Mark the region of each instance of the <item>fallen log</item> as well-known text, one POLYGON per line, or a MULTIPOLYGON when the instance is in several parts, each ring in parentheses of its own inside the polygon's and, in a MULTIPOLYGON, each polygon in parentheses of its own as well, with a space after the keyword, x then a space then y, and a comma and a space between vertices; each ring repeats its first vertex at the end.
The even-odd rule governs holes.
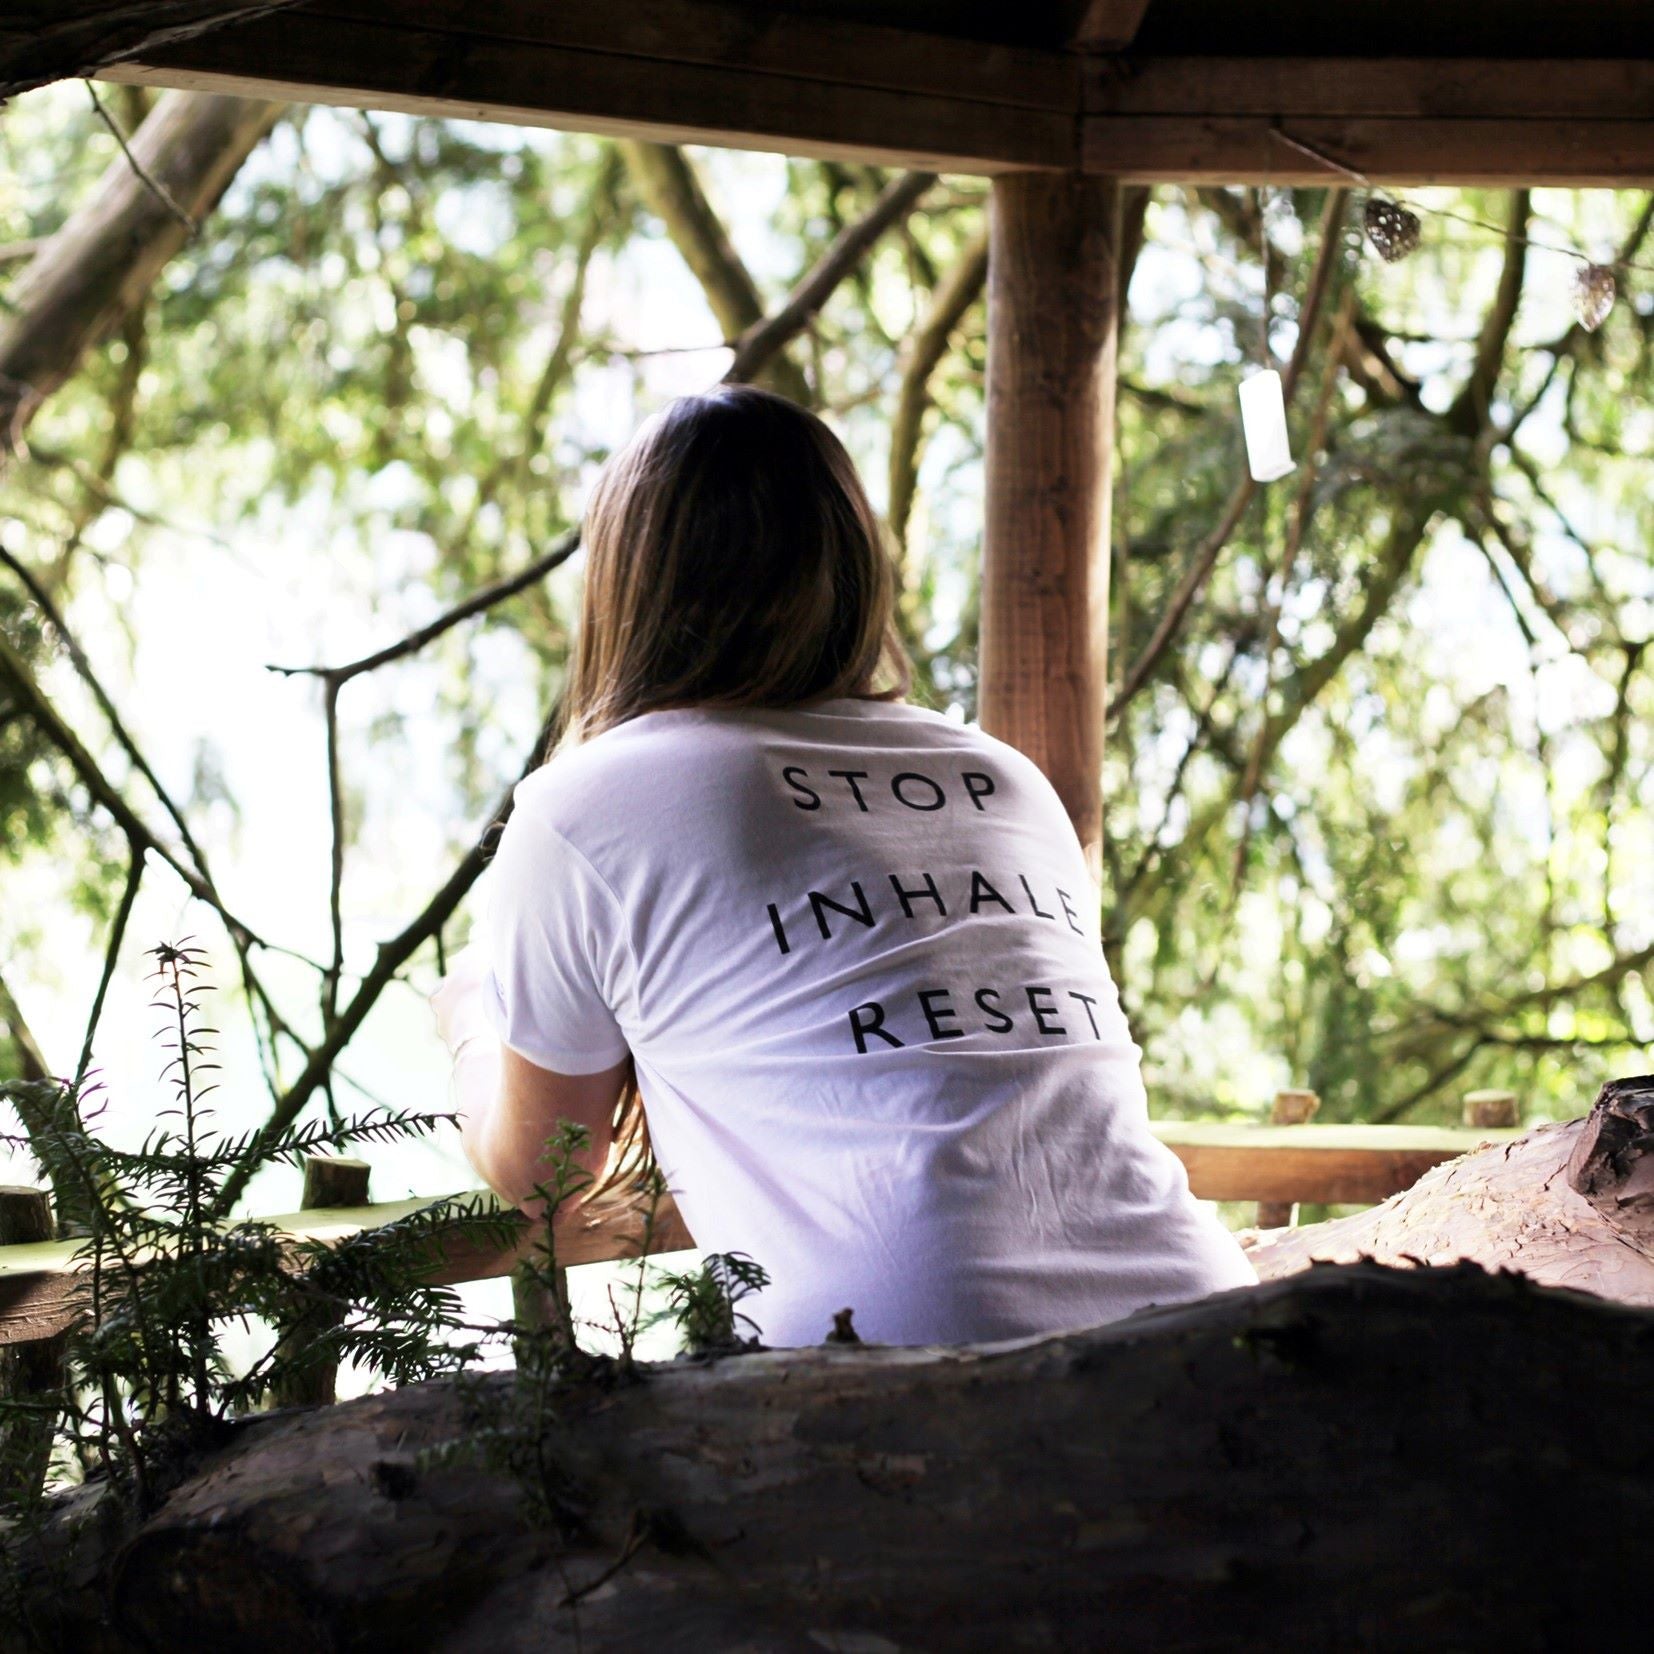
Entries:
POLYGON ((573 1516, 560 1533, 526 1524, 513 1482, 445 1449, 477 1429, 479 1391, 448 1381, 245 1424, 134 1533, 88 1523, 37 1627, 49 1645, 97 1653, 196 1646, 228 1651, 481 1654, 885 1651, 1543 1649, 1646 1636, 1645 1536, 1654 1514, 1654 1440, 1635 1428, 1654 1377, 1654 1314, 1474 1268, 1399 1270, 1359 1264, 1316 1268, 1288 1279, 1057 1338, 956 1350, 836 1346, 670 1364, 629 1383, 582 1383, 558 1397, 541 1442, 573 1516))
POLYGON ((1541 1126, 1516 1141, 1499 1143, 1443 1164, 1379 1206, 1343 1219, 1296 1229, 1264 1230, 1244 1240, 1262 1278, 1280 1278, 1319 1262, 1371 1259, 1401 1268, 1472 1261, 1490 1269, 1514 1269, 1537 1283, 1586 1291, 1625 1303, 1654 1307, 1654 1075, 1609 1082, 1585 1118, 1541 1126))

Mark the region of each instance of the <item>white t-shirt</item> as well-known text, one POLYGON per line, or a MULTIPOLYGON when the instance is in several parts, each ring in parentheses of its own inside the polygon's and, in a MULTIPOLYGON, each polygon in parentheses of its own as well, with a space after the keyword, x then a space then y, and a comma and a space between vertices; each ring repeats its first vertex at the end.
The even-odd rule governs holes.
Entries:
POLYGON ((908 705, 844 699, 786 711, 679 710, 646 714, 562 754, 521 783, 493 865, 488 944, 501 1039, 535 1064, 565 1074, 597 1072, 632 1054, 657 1159, 700 1248, 750 1253, 773 1283, 745 1304, 770 1345, 819 1343, 845 1305, 865 1340, 902 1344, 993 1340, 1093 1326, 1151 1303, 1182 1302, 1257 1279, 1236 1242, 1190 1194, 1180 1162, 1150 1134, 1139 1062, 1098 942, 1098 907, 1074 831, 1049 782, 1025 756, 976 730, 908 705))

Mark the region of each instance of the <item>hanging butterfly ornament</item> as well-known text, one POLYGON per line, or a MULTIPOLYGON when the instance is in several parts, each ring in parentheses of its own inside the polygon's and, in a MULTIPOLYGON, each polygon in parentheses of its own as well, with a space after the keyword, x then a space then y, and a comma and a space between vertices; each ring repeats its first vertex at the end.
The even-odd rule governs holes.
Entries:
POLYGON ((1363 212, 1363 226, 1366 237, 1386 263, 1397 263, 1419 248, 1421 237, 1421 221, 1416 213, 1392 200, 1377 195, 1368 197, 1363 212))
POLYGON ((1617 295, 1617 283, 1612 267, 1591 262, 1581 267, 1576 274, 1573 293, 1574 312, 1580 324, 1589 332, 1595 332, 1610 314, 1617 295))

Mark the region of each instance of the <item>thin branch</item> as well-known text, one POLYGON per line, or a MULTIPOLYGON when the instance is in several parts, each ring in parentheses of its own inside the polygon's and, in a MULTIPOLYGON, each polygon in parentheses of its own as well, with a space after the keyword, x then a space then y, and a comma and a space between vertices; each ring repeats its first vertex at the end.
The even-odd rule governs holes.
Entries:
POLYGON ((175 872, 193 894, 220 913, 227 925, 240 931, 250 941, 260 941, 255 932, 228 912, 210 883, 159 840, 105 776, 95 760, 55 710, 12 645, 0 635, 0 673, 13 682, 26 711, 44 736, 63 754, 95 802, 112 817, 131 843, 153 852, 175 872))
POLYGON ((98 117, 114 138, 129 167, 136 176, 192 236, 199 231, 199 223, 176 199, 167 188, 144 167, 134 154, 126 137, 103 103, 92 81, 84 79, 83 84, 98 117))
POLYGON ((910 172, 888 184, 866 215, 840 233, 817 263, 794 288, 779 310, 748 328, 738 339, 732 364, 724 376, 726 382, 746 382, 810 322, 849 273, 892 225, 906 218, 937 178, 934 173, 910 172))
MULTIPOLYGON (((249 1005, 262 1008, 271 1038, 269 1051, 253 1017, 266 1079, 273 1092, 279 1083, 273 1046, 276 1036, 287 1038, 303 1051, 306 1047, 279 1011, 253 967, 249 949, 254 943, 272 951, 288 952, 258 938, 224 909, 219 899, 205 852, 193 835, 183 812, 160 780, 120 716, 74 632, 34 571, 0 542, 0 561, 21 583, 57 635, 76 670, 93 695, 124 755, 148 784, 174 826, 208 894, 203 897, 219 913, 236 953, 249 1005)), ((145 838, 146 845, 165 854, 154 838, 145 838)))
MULTIPOLYGON (((1203 541, 1144 648, 1122 678, 1121 686, 1108 705, 1107 718, 1116 720, 1149 679, 1159 661, 1181 629, 1188 613, 1258 490, 1248 470, 1237 483, 1215 529, 1203 541)), ((1283 392, 1289 404, 1297 387, 1342 247, 1341 225, 1348 192, 1331 191, 1323 216, 1317 260, 1299 317, 1299 336, 1283 382, 1283 392)))
MULTIPOLYGON (((260 1150, 289 1126, 328 1079, 334 1062, 362 1025, 374 1004, 412 954, 445 926, 487 865, 496 831, 511 817, 515 782, 505 793, 481 834, 419 914, 392 939, 380 944, 375 962, 312 1052, 303 1070, 275 1104, 260 1131, 256 1145, 224 1183, 214 1215, 223 1216, 231 1209, 261 1158, 260 1150)), ((561 714, 560 704, 552 709, 541 729, 518 779, 533 772, 561 714)))
MULTIPOLYGON (((740 257, 686 156, 675 146, 635 140, 620 140, 618 146, 631 178, 648 209, 662 220, 674 245, 697 280, 725 338, 736 339, 761 322, 765 311, 758 286, 740 257)), ((810 388, 800 368, 783 355, 769 364, 769 379, 774 389, 805 406, 811 399, 810 388)))
POLYGON ((1431 1073, 1413 1090, 1375 1114, 1372 1124, 1394 1124, 1464 1070, 1483 1047, 1485 1041, 1479 1036, 1472 1039, 1469 1045, 1431 1073))
POLYGON ((74 1088, 78 1092, 84 1081, 90 1065, 94 1039, 102 1014, 107 992, 115 970, 129 920, 141 885, 146 850, 141 843, 132 842, 128 844, 131 857, 125 886, 107 941, 101 975, 87 1020, 74 1080, 74 1088))
POLYGON ((31 568, 0 541, 0 564, 4 565, 22 585, 58 637, 77 673, 91 692, 123 753, 147 782, 173 824, 204 879, 211 880, 205 859, 182 813, 138 747, 79 642, 47 590, 31 568))
POLYGON ((339 989, 343 970, 342 892, 345 850, 345 832, 342 777, 340 759, 338 710, 339 680, 329 677, 324 683, 325 746, 330 820, 330 866, 329 907, 332 943, 331 963, 323 978, 323 1033, 336 1021, 339 989))
POLYGON ((1524 234, 1529 220, 1531 196, 1527 189, 1512 191, 1508 223, 1505 232, 1505 253, 1495 297, 1482 323, 1471 373, 1444 417, 1449 427, 1458 434, 1473 438, 1481 435, 1488 425, 1489 411, 1521 300, 1526 271, 1527 240, 1524 234))
POLYGON ((1333 189, 1328 192, 1319 229, 1319 251, 1306 295, 1299 309, 1298 329, 1293 352, 1283 376, 1283 395, 1289 406, 1312 349, 1317 323, 1333 278, 1338 268, 1342 244, 1343 226, 1349 200, 1349 190, 1333 189))
MULTIPOLYGON (((1265 713, 1249 755, 1241 786, 1242 822, 1234 859, 1228 903, 1232 915, 1245 876, 1251 840, 1252 806, 1262 779, 1268 703, 1275 683, 1275 657, 1279 646, 1281 618, 1310 517, 1316 476, 1315 459, 1324 441, 1332 401, 1339 377, 1343 342, 1353 312, 1354 288, 1347 288, 1333 329, 1305 451, 1306 465, 1299 483, 1287 537, 1276 579, 1275 595, 1268 605, 1268 622, 1263 654, 1265 678, 1260 703, 1265 713)), ((1301 358, 1295 348, 1294 363, 1301 358)))
POLYGON ((981 295, 987 276, 988 240, 985 229, 973 236, 933 291, 925 315, 904 346, 895 409, 892 416, 889 443, 888 522, 897 546, 905 545, 907 525, 916 488, 922 421, 929 402, 929 380, 946 354, 952 334, 981 295))
POLYGON ((1602 781, 1603 806, 1602 872, 1603 934, 1611 948, 1617 926, 1614 912, 1615 848, 1614 842, 1619 791, 1629 754, 1629 730, 1632 683, 1650 639, 1625 644, 1622 670, 1616 692, 1616 701, 1610 724, 1612 740, 1602 781))
POLYGON ((4 979, 0 976, 0 1025, 4 1026, 16 1053, 18 1062, 18 1077, 26 1081, 41 1081, 51 1077, 51 1071, 41 1047, 4 979))
MULTIPOLYGON (((615 217, 622 164, 617 150, 608 149, 589 199, 586 222, 576 249, 573 276, 560 313, 557 336, 524 414, 522 439, 514 461, 506 461, 521 479, 526 475, 529 463, 543 440, 545 420, 555 394, 571 372, 592 261, 615 217)), ((485 486, 479 493, 484 496, 493 490, 485 486)), ((489 481, 499 481, 496 473, 489 481)))
POLYGON ((340 666, 297 666, 267 665, 267 670, 286 676, 316 676, 337 686, 391 662, 412 655, 465 620, 490 609, 536 583, 572 557, 580 547, 579 531, 572 532, 516 573, 484 587, 413 632, 367 656, 340 666))
POLYGON ((1249 472, 1244 473, 1232 492, 1217 525, 1202 542, 1144 648, 1123 676, 1121 685, 1107 707, 1108 720, 1116 720, 1144 686, 1183 624, 1185 617, 1258 490, 1249 472))

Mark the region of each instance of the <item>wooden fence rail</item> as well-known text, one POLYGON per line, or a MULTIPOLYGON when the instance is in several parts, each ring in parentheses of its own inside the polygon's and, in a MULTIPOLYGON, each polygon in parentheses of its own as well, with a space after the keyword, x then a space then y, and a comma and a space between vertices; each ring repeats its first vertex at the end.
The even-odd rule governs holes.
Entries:
MULTIPOLYGON (((1372 1205, 1409 1186, 1432 1167, 1486 1142, 1518 1135, 1506 1129, 1304 1124, 1257 1125, 1155 1121, 1154 1132, 1182 1159, 1197 1197, 1223 1201, 1255 1201, 1274 1211, 1300 1203, 1372 1205)), ((51 1338, 69 1326, 75 1314, 76 1240, 0 1245, 0 1347, 51 1338)), ((640 1225, 637 1207, 627 1200, 579 1207, 558 1224, 556 1238, 559 1263, 573 1266, 636 1257, 640 1225)), ((515 1239, 503 1246, 460 1235, 434 1253, 430 1280, 449 1285, 510 1275, 532 1241, 528 1222, 518 1219, 515 1239)), ((424 1198, 341 1207, 312 1207, 267 1220, 292 1237, 335 1240, 394 1221, 431 1203, 424 1198)), ((653 1252, 692 1248, 694 1241, 668 1196, 658 1215, 653 1252)), ((1467 1118, 1507 1118, 1510 1111, 1471 1109, 1467 1100, 1467 1118)))

